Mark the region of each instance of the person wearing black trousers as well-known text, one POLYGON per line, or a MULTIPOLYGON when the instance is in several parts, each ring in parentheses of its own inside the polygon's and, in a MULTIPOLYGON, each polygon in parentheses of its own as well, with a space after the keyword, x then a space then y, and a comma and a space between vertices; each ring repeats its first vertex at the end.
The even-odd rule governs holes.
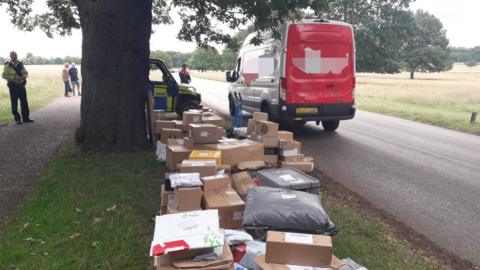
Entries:
POLYGON ((11 61, 7 61, 4 65, 2 76, 7 82, 7 87, 8 85, 11 101, 11 109, 16 123, 19 124, 26 123, 31 123, 35 122, 29 117, 29 109, 26 88, 26 80, 28 76, 28 73, 24 66, 22 62, 18 61, 17 53, 13 51, 10 54, 11 61), (21 113, 21 118, 18 112, 18 102, 20 99, 21 113))

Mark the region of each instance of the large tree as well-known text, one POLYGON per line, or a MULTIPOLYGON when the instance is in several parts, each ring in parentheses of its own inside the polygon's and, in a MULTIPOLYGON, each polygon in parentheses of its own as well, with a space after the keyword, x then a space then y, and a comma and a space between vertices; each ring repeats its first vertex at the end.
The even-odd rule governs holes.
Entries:
POLYGON ((327 18, 343 21, 350 23, 354 29, 357 52, 357 70, 361 72, 394 73, 400 72, 402 65, 402 54, 405 42, 409 39, 413 26, 413 20, 408 9, 411 0, 339 0, 330 2, 326 13, 316 12, 327 18))
POLYGON ((448 46, 449 42, 446 36, 446 33, 440 20, 427 12, 420 10, 414 14, 415 29, 412 36, 408 41, 405 50, 405 56, 406 68, 410 73, 410 78, 414 80, 414 73, 418 71, 423 72, 438 72, 448 70, 452 68, 452 62, 450 58, 448 46))
MULTIPOLYGON (((83 89, 80 126, 76 133, 76 140, 84 150, 110 151, 114 149, 123 150, 139 147, 143 148, 148 145, 145 116, 144 112, 148 79, 149 41, 153 23, 169 22, 169 11, 173 6, 181 16, 182 26, 177 38, 187 41, 195 41, 200 45, 204 46, 212 42, 227 42, 231 39, 229 33, 219 29, 217 25, 225 24, 230 28, 234 29, 249 22, 253 24, 256 30, 274 30, 277 25, 294 16, 297 10, 310 7, 318 11, 328 0, 277 1, 259 0, 100 0, 46 0, 48 12, 33 16, 31 7, 33 0, 0 0, 0 6, 6 5, 13 24, 24 30, 31 30, 38 26, 50 36, 55 33, 63 35, 68 34, 75 28, 81 28, 83 36, 82 49, 82 61, 83 89)), ((253 42, 262 42, 259 34, 253 42)))

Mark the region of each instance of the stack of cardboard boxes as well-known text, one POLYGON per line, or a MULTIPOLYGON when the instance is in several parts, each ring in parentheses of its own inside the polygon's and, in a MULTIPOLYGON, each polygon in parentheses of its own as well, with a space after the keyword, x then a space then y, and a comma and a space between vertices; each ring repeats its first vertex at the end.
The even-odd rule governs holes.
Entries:
POLYGON ((314 163, 312 158, 304 156, 301 152, 301 143, 293 139, 293 133, 288 131, 279 131, 277 123, 268 121, 268 115, 265 113, 255 112, 252 119, 249 119, 248 123, 247 132, 250 139, 263 143, 265 147, 264 152, 264 159, 266 163, 275 167, 279 165, 282 167, 292 167, 307 173, 312 172, 314 168, 314 163))
MULTIPOLYGON (((267 241, 261 245, 261 252, 253 254, 245 253, 233 256, 231 251, 236 249, 235 244, 227 244, 222 229, 243 231, 242 224, 248 190, 257 186, 248 172, 231 173, 241 163, 248 161, 264 161, 273 166, 292 167, 309 172, 313 170, 313 161, 301 154, 301 144, 294 140, 292 132, 278 131, 278 124, 268 121, 266 113, 255 113, 248 125, 249 139, 242 140, 225 138, 225 131, 220 127, 223 122, 210 112, 196 111, 189 111, 184 113, 182 121, 157 121, 160 140, 167 145, 166 163, 171 173, 161 189, 161 198, 162 214, 169 214, 156 218, 155 236, 151 249, 151 255, 155 257, 156 269, 203 269, 207 270, 220 269, 234 269, 234 262, 248 262, 250 269, 303 269, 309 267, 320 267, 337 269, 342 263, 332 254, 332 242, 329 236, 268 231, 267 241), (169 179, 174 178, 176 182, 181 176, 190 177, 196 175, 192 185, 172 187, 169 179), (210 258, 206 260, 198 260, 197 256, 210 258)), ((246 246, 259 241, 250 239, 246 246)))

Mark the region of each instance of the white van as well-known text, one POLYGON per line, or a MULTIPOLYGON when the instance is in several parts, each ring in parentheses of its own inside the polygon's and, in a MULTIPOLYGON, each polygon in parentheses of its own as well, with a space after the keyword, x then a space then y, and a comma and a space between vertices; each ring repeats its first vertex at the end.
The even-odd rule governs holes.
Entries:
POLYGON ((277 40, 269 37, 265 34, 264 42, 258 47, 249 43, 254 34, 248 36, 238 54, 234 71, 227 72, 227 81, 232 82, 229 92, 230 113, 233 117, 235 110, 235 96, 241 96, 244 110, 251 112, 258 111, 267 112, 273 121, 284 121, 302 125, 308 121, 316 121, 317 125, 321 122, 326 131, 333 131, 338 128, 340 120, 353 119, 356 110, 354 97, 355 87, 355 47, 352 27, 347 23, 318 19, 309 19, 294 23, 287 23, 280 28, 281 38, 277 40))

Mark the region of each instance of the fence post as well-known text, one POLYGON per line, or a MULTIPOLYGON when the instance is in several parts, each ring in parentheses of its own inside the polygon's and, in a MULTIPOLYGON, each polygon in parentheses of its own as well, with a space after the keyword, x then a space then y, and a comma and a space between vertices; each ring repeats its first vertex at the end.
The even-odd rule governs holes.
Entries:
POLYGON ((477 114, 477 112, 472 112, 471 116, 470 123, 473 124, 476 122, 477 114))

